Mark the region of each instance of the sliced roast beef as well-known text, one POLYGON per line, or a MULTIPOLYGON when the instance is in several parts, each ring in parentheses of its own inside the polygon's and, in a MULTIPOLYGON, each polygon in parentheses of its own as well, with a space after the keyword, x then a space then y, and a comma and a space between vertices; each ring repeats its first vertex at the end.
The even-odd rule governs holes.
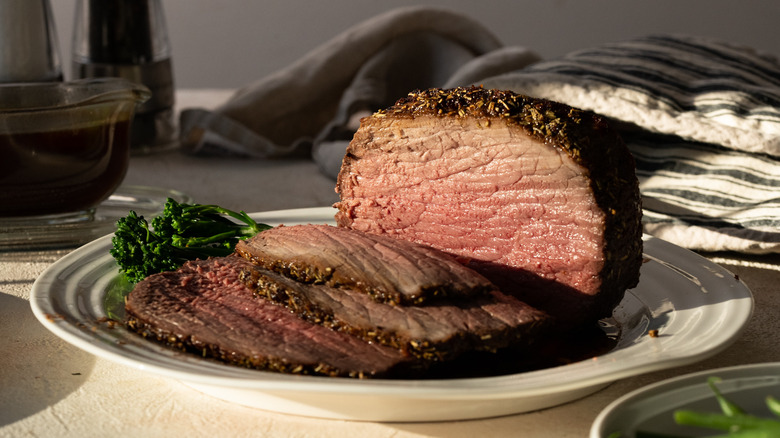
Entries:
POLYGON ((186 263, 180 270, 152 275, 138 284, 126 299, 127 326, 149 338, 186 350, 241 366, 288 373, 358 377, 384 377, 407 376, 416 371, 418 363, 396 349, 373 343, 302 320, 284 308, 258 297, 239 280, 239 274, 251 264, 243 258, 233 256, 186 263))
POLYGON ((456 297, 475 296, 495 289, 494 285, 483 276, 459 263, 452 256, 429 247, 406 241, 327 225, 279 226, 238 243, 235 251, 256 264, 281 273, 302 282, 326 284, 333 286, 345 285, 363 291, 379 301, 407 305, 424 303, 434 297, 456 297))
POLYGON ((501 289, 557 317, 561 325, 577 325, 610 315, 627 288, 637 285, 642 252, 640 199, 633 158, 621 139, 602 116, 565 105, 509 92, 472 87, 447 90, 435 89, 414 92, 391 107, 364 118, 348 148, 336 185, 340 198, 336 220, 340 226, 428 245, 448 252, 484 275, 501 289))
POLYGON ((257 267, 245 271, 243 278, 259 295, 285 306, 306 320, 357 336, 369 341, 386 344, 427 360, 439 361, 451 359, 467 351, 492 351, 505 347, 527 345, 542 331, 548 319, 545 314, 514 298, 497 291, 475 297, 442 299, 424 305, 406 306, 378 302, 363 292, 347 287, 332 287, 327 285, 301 283, 269 270, 257 267))

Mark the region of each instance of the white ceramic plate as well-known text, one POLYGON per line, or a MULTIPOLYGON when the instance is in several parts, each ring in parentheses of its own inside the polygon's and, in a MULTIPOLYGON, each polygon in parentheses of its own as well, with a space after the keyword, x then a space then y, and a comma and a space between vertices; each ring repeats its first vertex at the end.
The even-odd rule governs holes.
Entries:
MULTIPOLYGON (((107 291, 118 279, 117 267, 109 254, 110 235, 77 249, 51 266, 36 280, 31 293, 31 304, 36 317, 51 331, 66 341, 95 355, 155 374, 177 379, 203 392, 232 402, 273 411, 326 418, 372 421, 434 421, 470 419, 519 413, 557 405, 585 396, 617 379, 702 360, 722 350, 741 333, 752 312, 753 302, 749 289, 730 272, 691 252, 655 238, 645 238, 645 258, 638 287, 628 291, 613 315, 622 330, 617 346, 613 351, 593 359, 548 369, 504 376, 441 380, 364 380, 288 375, 243 369, 172 351, 118 327, 111 327, 103 322, 106 316, 105 297, 107 291), (650 337, 647 332, 652 329, 658 330, 660 336, 650 337)), ((333 223, 334 209, 325 207, 253 214, 257 220, 270 224, 333 223)))
POLYGON ((775 362, 714 369, 676 377, 652 384, 632 392, 616 400, 605 408, 594 421, 590 434, 591 438, 607 438, 611 433, 620 432, 620 438, 633 438, 638 431, 648 433, 681 436, 698 433, 700 437, 703 430, 715 435, 715 430, 682 427, 674 423, 673 412, 678 409, 687 409, 703 412, 721 413, 720 408, 712 391, 707 384, 707 379, 711 376, 723 379, 716 385, 723 395, 753 415, 777 419, 768 409, 764 400, 769 394, 780 398, 780 363, 775 362))

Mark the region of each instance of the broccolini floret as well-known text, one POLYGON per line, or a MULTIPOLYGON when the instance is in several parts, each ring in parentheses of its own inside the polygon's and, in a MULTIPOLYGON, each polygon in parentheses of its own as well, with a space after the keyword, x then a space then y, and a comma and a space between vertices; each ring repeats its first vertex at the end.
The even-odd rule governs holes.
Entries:
POLYGON ((214 256, 224 256, 230 254, 238 241, 252 236, 271 227, 265 224, 259 224, 243 211, 237 212, 214 205, 190 204, 181 203, 169 198, 162 213, 153 219, 151 225, 141 216, 132 211, 125 217, 118 220, 110 252, 117 262, 123 275, 131 282, 137 282, 154 273, 178 269, 185 261, 214 256))

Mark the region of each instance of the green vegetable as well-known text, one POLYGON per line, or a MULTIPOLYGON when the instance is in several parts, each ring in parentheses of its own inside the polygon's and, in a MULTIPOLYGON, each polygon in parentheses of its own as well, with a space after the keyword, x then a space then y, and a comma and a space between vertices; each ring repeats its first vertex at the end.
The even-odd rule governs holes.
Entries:
MULTIPOLYGON (((772 419, 763 418, 748 414, 742 408, 726 398, 719 390, 716 385, 721 380, 716 377, 710 377, 707 382, 714 394, 723 413, 706 413, 683 410, 675 410, 674 417, 677 424, 725 431, 727 434, 717 436, 736 438, 742 437, 747 438, 780 438, 780 421, 772 419)), ((771 403, 772 397, 767 397, 767 405, 772 409, 771 403)))
POLYGON ((674 414, 675 420, 678 424, 733 432, 749 430, 758 430, 766 432, 774 432, 776 437, 780 437, 780 422, 771 419, 767 419, 747 414, 733 414, 698 412, 686 410, 677 410, 674 414))
POLYGON ((111 280, 106 289, 106 294, 104 300, 104 306, 108 319, 115 321, 123 321, 125 313, 125 299, 132 289, 134 284, 128 281, 125 276, 117 276, 111 280))
MULTIPOLYGON (((714 435, 705 435, 711 438, 721 437, 726 438, 780 438, 780 420, 760 417, 746 413, 742 408, 728 399, 721 393, 716 384, 722 380, 717 377, 709 377, 707 383, 714 394, 721 409, 721 413, 701 412, 686 410, 675 410, 674 415, 675 423, 682 425, 715 430, 725 432, 714 435)), ((780 418, 780 402, 774 396, 767 396, 765 400, 770 411, 780 418)), ((635 438, 673 438, 672 436, 660 435, 637 430, 635 438)), ((621 437, 624 435, 616 434, 615 438, 621 437)))
POLYGON ((125 217, 118 220, 110 252, 117 262, 125 278, 129 281, 135 283, 154 273, 178 269, 185 261, 214 256, 224 256, 230 254, 238 241, 254 235, 272 226, 257 223, 244 212, 237 212, 214 205, 190 204, 179 203, 169 197, 162 213, 153 219, 151 225, 141 216, 132 211, 125 217))
POLYGON ((721 382, 721 379, 717 377, 708 377, 707 383, 711 390, 715 395, 723 414, 729 416, 741 414, 745 414, 745 411, 740 407, 724 397, 715 384, 721 382))
POLYGON ((767 396, 765 400, 768 407, 771 412, 775 415, 779 417, 780 417, 780 401, 774 397, 770 395, 771 396, 767 396))

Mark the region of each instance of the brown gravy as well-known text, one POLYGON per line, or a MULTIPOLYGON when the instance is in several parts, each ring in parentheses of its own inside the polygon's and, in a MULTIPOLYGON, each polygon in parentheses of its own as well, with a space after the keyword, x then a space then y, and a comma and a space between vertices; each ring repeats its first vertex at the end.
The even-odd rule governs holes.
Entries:
POLYGON ((0 216, 25 216, 64 213, 83 210, 93 207, 109 196, 123 180, 129 158, 129 119, 112 124, 106 123, 66 130, 5 134, 0 135, 0 216))

